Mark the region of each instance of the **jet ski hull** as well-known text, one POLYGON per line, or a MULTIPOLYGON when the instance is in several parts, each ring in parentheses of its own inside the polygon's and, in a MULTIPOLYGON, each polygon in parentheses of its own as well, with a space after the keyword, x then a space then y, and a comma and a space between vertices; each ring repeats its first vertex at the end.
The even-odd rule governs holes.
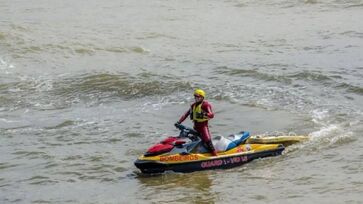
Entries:
POLYGON ((279 144, 268 145, 254 144, 244 144, 226 152, 220 153, 219 156, 212 156, 208 153, 204 154, 184 154, 164 155, 149 157, 142 156, 135 161, 135 166, 140 169, 144 173, 161 173, 166 171, 183 172, 183 173, 196 171, 216 169, 224 169, 236 167, 242 165, 251 161, 255 159, 267 157, 280 155, 284 149, 284 146, 279 144))

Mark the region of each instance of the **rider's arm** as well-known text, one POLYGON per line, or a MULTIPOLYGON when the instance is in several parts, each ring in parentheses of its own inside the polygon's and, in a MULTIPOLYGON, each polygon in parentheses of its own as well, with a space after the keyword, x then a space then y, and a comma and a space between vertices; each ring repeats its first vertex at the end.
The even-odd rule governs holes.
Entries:
POLYGON ((188 116, 189 118, 190 112, 190 108, 188 111, 184 113, 178 121, 178 123, 182 123, 188 116))
POLYGON ((205 112, 205 114, 208 118, 209 119, 210 119, 214 118, 214 114, 212 110, 212 107, 210 103, 204 103, 202 108, 205 112))

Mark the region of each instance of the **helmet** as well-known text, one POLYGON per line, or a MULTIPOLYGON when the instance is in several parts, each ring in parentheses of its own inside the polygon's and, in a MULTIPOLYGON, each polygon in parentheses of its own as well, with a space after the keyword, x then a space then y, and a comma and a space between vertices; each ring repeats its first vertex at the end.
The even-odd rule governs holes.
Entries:
POLYGON ((203 97, 204 98, 205 98, 205 94, 206 95, 204 91, 200 89, 196 89, 194 92, 194 95, 198 95, 203 97))

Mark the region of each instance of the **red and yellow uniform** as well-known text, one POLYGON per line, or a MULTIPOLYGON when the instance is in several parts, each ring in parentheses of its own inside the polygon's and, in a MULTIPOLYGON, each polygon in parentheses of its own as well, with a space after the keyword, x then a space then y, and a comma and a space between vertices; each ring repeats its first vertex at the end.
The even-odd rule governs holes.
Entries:
POLYGON ((179 123, 181 123, 189 116, 192 121, 193 121, 195 130, 200 133, 200 136, 202 140, 214 156, 216 156, 217 155, 211 140, 211 136, 208 125, 208 120, 214 118, 214 113, 213 113, 211 104, 208 101, 204 100, 205 94, 203 90, 197 89, 194 93, 195 99, 196 97, 196 102, 192 104, 189 110, 182 115, 178 122, 179 123))

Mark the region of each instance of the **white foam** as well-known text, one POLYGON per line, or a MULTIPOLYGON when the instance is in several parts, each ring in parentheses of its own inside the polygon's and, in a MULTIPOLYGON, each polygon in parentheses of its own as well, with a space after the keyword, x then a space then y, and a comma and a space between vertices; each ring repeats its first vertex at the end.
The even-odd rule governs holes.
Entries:
POLYGON ((318 141, 325 143, 327 143, 330 145, 338 143, 342 141, 349 141, 353 139, 353 134, 351 131, 347 131, 344 127, 347 125, 343 123, 342 124, 336 123, 331 123, 331 116, 329 110, 323 109, 316 109, 311 112, 313 122, 321 127, 320 129, 309 134, 311 141, 317 142, 318 141))
POLYGON ((13 69, 15 66, 14 65, 9 63, 4 60, 5 59, 0 58, 0 70, 3 70, 5 74, 11 74, 10 69, 13 69))
POLYGON ((329 115, 329 114, 328 110, 314 110, 311 112, 312 116, 312 121, 317 124, 322 124, 325 118, 326 119, 329 115))
POLYGON ((327 137, 332 135, 333 133, 337 133, 339 129, 337 125, 331 124, 331 125, 324 127, 323 126, 320 130, 310 133, 309 135, 312 139, 317 138, 327 137))
MULTIPOLYGON (((181 96, 177 95, 179 96, 164 96, 156 98, 152 98, 151 101, 146 101, 148 102, 143 103, 141 108, 142 112, 148 112, 158 110, 160 110, 168 106, 173 105, 178 105, 187 103, 185 99, 185 96, 181 96), (182 100, 183 98, 184 100, 182 100)), ((191 101, 190 99, 189 101, 191 101)))
POLYGON ((0 121, 7 123, 13 123, 18 121, 7 120, 9 119, 4 118, 0 118, 0 121))

